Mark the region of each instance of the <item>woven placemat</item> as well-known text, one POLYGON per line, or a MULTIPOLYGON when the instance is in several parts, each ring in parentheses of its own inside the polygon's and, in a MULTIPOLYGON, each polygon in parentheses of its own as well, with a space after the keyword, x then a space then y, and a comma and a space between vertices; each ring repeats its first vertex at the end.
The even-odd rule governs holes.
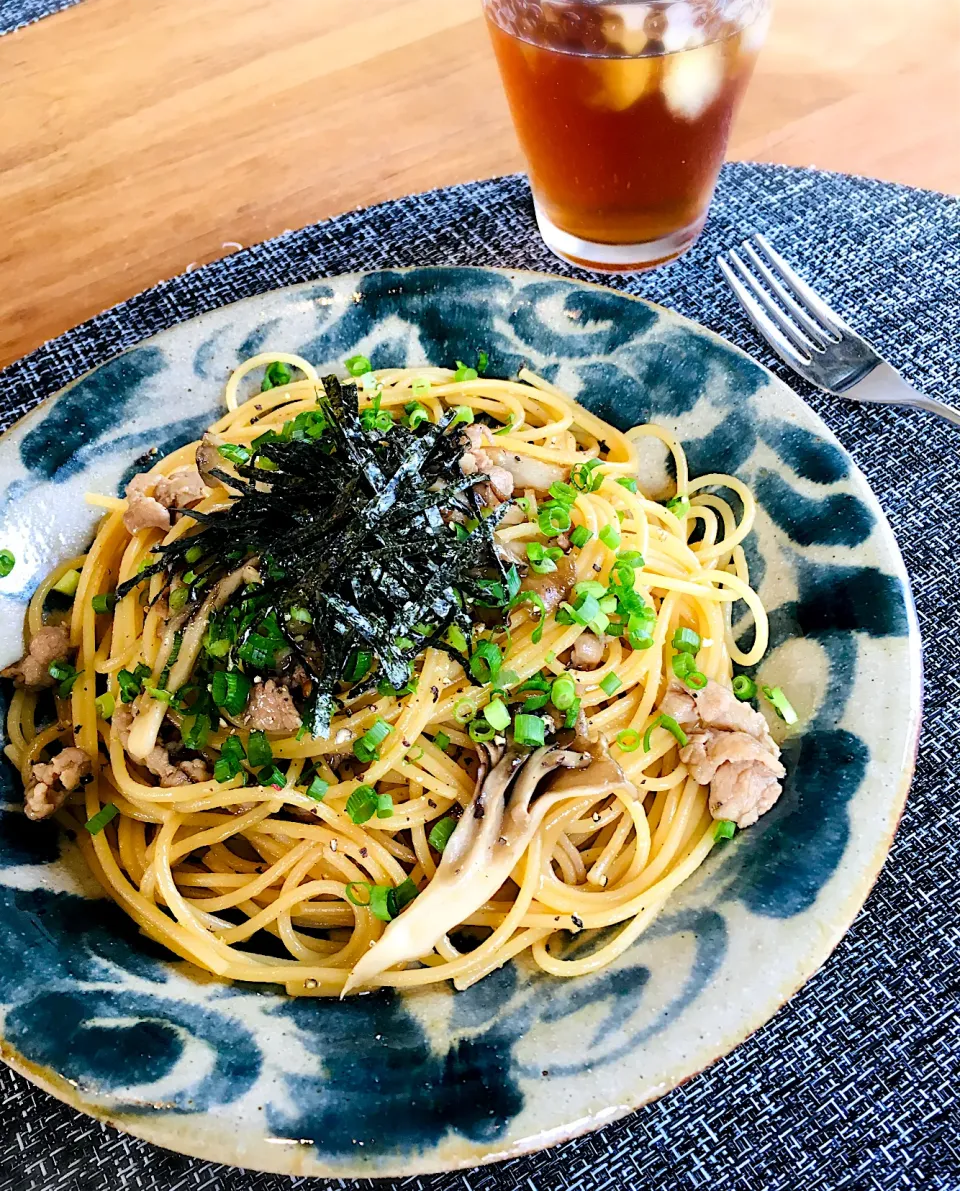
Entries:
POLYGON ((80 0, 0 0, 0 35, 7 33, 37 21, 44 17, 76 4, 80 0))
MULTIPOLYGON (((824 968, 765 1028, 725 1059, 654 1105, 592 1136, 531 1157, 456 1175, 415 1178, 396 1184, 412 1191, 586 1191, 700 1188, 716 1191, 833 1191, 837 1189, 960 1190, 960 1019, 957 1012, 957 874, 960 869, 960 586, 955 547, 960 519, 960 432, 928 415, 849 404, 822 397, 790 378, 754 335, 718 276, 713 256, 755 230, 763 231, 920 389, 956 402, 960 380, 960 200, 860 179, 770 166, 727 166, 707 233, 687 258, 651 275, 611 280, 613 286, 663 303, 715 329, 785 375, 824 417, 862 467, 893 524, 913 581, 926 649, 926 721, 916 781, 892 853, 862 914, 824 968)), ((538 240, 526 181, 512 176, 407 198, 297 231, 156 287, 52 342, 0 374, 0 428, 67 382, 143 337, 212 307, 287 283, 360 269, 421 264, 502 265, 584 276, 554 259, 538 240)), ((316 1191, 346 1184, 255 1174, 186 1159, 118 1133, 59 1104, 5 1068, 0 1068, 0 1191, 316 1191)))

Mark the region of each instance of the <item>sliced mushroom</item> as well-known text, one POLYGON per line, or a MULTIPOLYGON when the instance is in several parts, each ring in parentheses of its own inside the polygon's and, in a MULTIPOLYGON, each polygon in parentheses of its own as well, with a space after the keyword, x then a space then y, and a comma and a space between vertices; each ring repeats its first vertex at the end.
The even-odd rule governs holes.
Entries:
POLYGON ((581 750, 547 745, 528 755, 511 745, 480 785, 449 841, 437 871, 427 888, 405 912, 389 923, 379 941, 357 962, 343 992, 372 981, 392 967, 431 953, 441 938, 485 904, 509 877, 551 807, 565 798, 610 793, 629 784, 601 742, 581 750))

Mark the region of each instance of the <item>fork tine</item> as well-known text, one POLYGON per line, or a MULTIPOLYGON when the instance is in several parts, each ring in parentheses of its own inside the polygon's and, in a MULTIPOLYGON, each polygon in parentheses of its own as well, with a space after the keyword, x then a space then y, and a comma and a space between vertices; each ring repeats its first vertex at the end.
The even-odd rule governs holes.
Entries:
POLYGON ((780 308, 751 272, 735 250, 731 250, 728 254, 729 261, 742 282, 769 318, 773 320, 791 343, 797 349, 811 360, 818 349, 794 324, 791 320, 780 308))
POLYGON ((814 317, 837 338, 842 338, 844 333, 853 334, 851 330, 839 315, 829 307, 811 287, 802 279, 773 247, 762 234, 757 233, 753 238, 753 242, 760 248, 786 285, 792 292, 794 297, 800 300, 814 317))
POLYGON ((750 240, 743 242, 742 247, 750 259, 751 263, 769 288, 812 343, 814 347, 821 348, 832 341, 831 332, 817 323, 793 297, 762 257, 750 240))
POLYGON ((804 372, 809 366, 811 362, 809 358, 802 356, 769 316, 722 255, 717 257, 719 266, 725 278, 739 300, 746 313, 757 329, 786 363, 798 371, 804 372))

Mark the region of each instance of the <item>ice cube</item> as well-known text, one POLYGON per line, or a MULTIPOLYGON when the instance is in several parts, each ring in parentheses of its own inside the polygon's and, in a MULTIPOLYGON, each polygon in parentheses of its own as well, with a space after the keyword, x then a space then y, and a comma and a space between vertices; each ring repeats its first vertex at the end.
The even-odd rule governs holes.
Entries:
POLYGON ((702 44, 704 37, 703 31, 697 24, 693 10, 688 6, 674 4, 667 12, 667 23, 662 39, 665 52, 671 54, 690 49, 702 44))
POLYGON ((694 121, 703 114, 720 93, 724 77, 724 59, 721 45, 717 43, 673 55, 665 61, 665 75, 662 87, 668 107, 678 118, 694 121))
POLYGON ((639 56, 645 49, 649 39, 645 27, 649 9, 647 4, 615 5, 611 16, 603 21, 603 33, 609 45, 618 49, 631 56, 639 56))
POLYGON ((595 106, 619 112, 627 110, 647 94, 656 89, 661 59, 654 57, 645 58, 595 60, 592 64, 595 76, 599 85, 590 100, 595 106))
POLYGON ((771 13, 768 11, 744 29, 741 35, 741 48, 748 52, 758 52, 764 45, 769 29, 771 21, 771 13))

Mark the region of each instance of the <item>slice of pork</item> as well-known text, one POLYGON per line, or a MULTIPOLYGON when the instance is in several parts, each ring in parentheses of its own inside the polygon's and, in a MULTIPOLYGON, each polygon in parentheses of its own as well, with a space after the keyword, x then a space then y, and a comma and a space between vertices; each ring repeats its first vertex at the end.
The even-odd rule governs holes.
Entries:
POLYGON ((31 776, 25 789, 24 812, 29 819, 38 821, 49 817, 62 807, 70 793, 77 789, 85 778, 90 776, 92 769, 90 757, 78 748, 68 746, 46 763, 34 762, 31 768, 31 776))
POLYGON ((65 626, 43 626, 30 640, 26 655, 18 662, 3 671, 2 677, 13 679, 17 685, 33 691, 53 687, 55 680, 49 675, 49 667, 53 662, 65 660, 71 652, 69 632, 65 626))
POLYGON ((659 710, 674 718, 688 735, 688 743, 680 751, 680 758, 696 782, 709 787, 709 809, 713 818, 731 820, 741 829, 752 825, 777 802, 782 790, 781 781, 787 772, 780 761, 780 750, 772 738, 765 718, 746 703, 737 700, 731 690, 712 680, 702 691, 693 692, 672 679, 659 710))

